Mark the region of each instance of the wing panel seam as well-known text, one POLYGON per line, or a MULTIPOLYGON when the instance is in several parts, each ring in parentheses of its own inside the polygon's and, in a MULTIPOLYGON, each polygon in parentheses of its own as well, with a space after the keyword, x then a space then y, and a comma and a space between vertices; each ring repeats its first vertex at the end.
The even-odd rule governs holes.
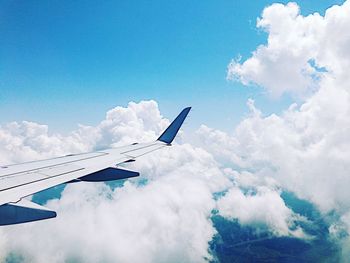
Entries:
POLYGON ((33 183, 34 183, 47 180, 53 178, 64 175, 75 172, 80 171, 86 169, 84 168, 81 168, 67 172, 59 174, 45 178, 44 178, 37 180, 22 184, 21 184, 14 186, 2 189, 0 191, 1 192, 5 191, 19 187, 32 184, 33 183))
POLYGON ((26 170, 18 172, 8 174, 0 176, 0 178, 6 177, 9 176, 16 175, 24 173, 29 173, 34 171, 38 171, 39 172, 41 170, 53 167, 55 167, 68 164, 77 162, 87 160, 104 156, 109 155, 109 153, 104 153, 102 154, 97 156, 89 157, 72 161, 69 161, 62 163, 46 166, 40 167, 39 169, 37 168, 26 170))

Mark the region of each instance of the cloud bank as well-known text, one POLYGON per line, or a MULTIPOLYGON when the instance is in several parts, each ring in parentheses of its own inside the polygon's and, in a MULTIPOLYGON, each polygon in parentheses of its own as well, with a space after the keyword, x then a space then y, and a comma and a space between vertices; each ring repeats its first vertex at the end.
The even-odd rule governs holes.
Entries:
MULTIPOLYGON (((80 183, 67 186, 59 199, 50 200, 47 205, 58 212, 58 218, 44 222, 6 227, 0 230, 2 244, 0 253, 4 258, 10 252, 20 255, 28 262, 63 262, 71 260, 83 262, 200 262, 213 259, 209 249, 209 244, 216 232, 211 219, 212 211, 219 208, 223 215, 229 218, 237 216, 220 207, 229 202, 233 191, 240 193, 240 197, 244 199, 244 195, 239 186, 239 180, 235 180, 231 169, 223 169, 210 152, 201 147, 196 147, 187 143, 177 143, 171 148, 142 158, 127 168, 141 171, 141 178, 128 181, 121 187, 113 188, 102 183, 98 184, 80 183), (230 190, 218 206, 213 194, 230 190)), ((50 134, 46 126, 28 122, 12 123, 1 128, 1 132, 8 140, 3 140, 2 158, 13 162, 17 159, 15 153, 21 153, 19 160, 48 157, 61 153, 76 152, 101 148, 107 145, 116 145, 143 140, 153 140, 165 127, 170 122, 161 116, 156 101, 143 101, 139 103, 130 103, 127 108, 118 107, 108 112, 105 120, 95 127, 82 126, 76 131, 65 137, 57 134, 50 134)), ((265 225, 273 233, 281 235, 293 235, 288 226, 293 219, 288 217, 294 214, 286 205, 275 190, 270 190, 268 195, 261 195, 258 202, 275 202, 278 208, 274 214, 276 222, 270 222, 269 209, 261 211, 257 217, 260 224, 265 225), (270 194, 274 195, 272 200, 270 194)), ((256 207, 257 203, 248 201, 245 205, 253 211, 256 207)), ((181 142, 181 135, 177 140, 181 142)))
POLYGON ((274 4, 264 9, 262 17, 258 19, 257 26, 268 33, 268 43, 258 47, 248 59, 242 62, 232 62, 229 66, 228 78, 236 78, 246 84, 252 82, 264 87, 272 93, 279 94, 286 92, 303 93, 311 89, 313 91, 300 106, 293 104, 280 116, 273 114, 266 117, 250 103, 252 110, 251 116, 240 123, 235 132, 235 139, 239 144, 238 148, 246 167, 261 167, 264 172, 274 176, 285 187, 314 202, 324 211, 336 209, 342 212, 350 203, 347 189, 350 184, 348 173, 350 169, 349 163, 350 155, 348 133, 350 129, 350 86, 350 78, 347 71, 350 61, 350 33, 347 29, 350 25, 350 1, 346 1, 343 5, 330 7, 323 16, 317 13, 302 17, 297 3, 281 4, 274 4), (316 70, 323 67, 324 71, 316 70))
POLYGON ((350 61, 350 34, 348 29, 350 25, 350 1, 345 1, 341 6, 336 5, 326 10, 324 17, 317 13, 306 16, 301 15, 297 3, 274 4, 264 9, 261 17, 257 21, 257 27, 267 32, 268 36, 267 44, 258 47, 246 61, 233 61, 228 67, 228 78, 237 80, 246 85, 255 84, 263 87, 275 97, 287 93, 300 97, 304 101, 299 105, 293 104, 279 116, 274 114, 266 117, 250 103, 253 107, 252 114, 237 127, 234 137, 238 144, 244 167, 254 169, 256 174, 272 176, 284 187, 313 202, 326 214, 335 211, 341 215, 341 221, 348 225, 350 198, 348 188, 350 184, 350 153, 349 149, 350 111, 350 78, 347 71, 350 61))

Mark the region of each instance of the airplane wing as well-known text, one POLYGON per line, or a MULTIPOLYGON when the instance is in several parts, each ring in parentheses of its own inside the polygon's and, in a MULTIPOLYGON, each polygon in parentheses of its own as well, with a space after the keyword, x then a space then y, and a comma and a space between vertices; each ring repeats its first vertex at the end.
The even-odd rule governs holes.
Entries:
POLYGON ((148 143, 135 143, 131 145, 94 152, 79 154, 74 154, 56 158, 0 167, 0 225, 6 225, 22 223, 46 219, 56 217, 56 212, 50 210, 44 207, 22 198, 64 183, 77 182, 85 181, 88 182, 98 182, 123 179, 139 176, 138 172, 130 171, 118 168, 116 166, 123 163, 135 161, 137 158, 166 146, 170 146, 191 108, 189 107, 183 110, 156 141, 148 143))

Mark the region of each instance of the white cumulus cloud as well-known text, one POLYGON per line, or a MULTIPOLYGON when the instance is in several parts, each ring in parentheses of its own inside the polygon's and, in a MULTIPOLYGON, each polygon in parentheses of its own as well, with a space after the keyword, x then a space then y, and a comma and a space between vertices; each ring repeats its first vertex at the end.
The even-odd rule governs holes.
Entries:
POLYGON ((350 64, 350 33, 348 29, 350 24, 350 2, 346 1, 340 6, 336 5, 326 10, 324 17, 317 13, 306 16, 301 15, 299 6, 295 3, 281 4, 274 4, 264 9, 261 17, 257 21, 257 27, 267 32, 268 36, 267 44, 258 46, 251 57, 244 61, 233 60, 228 67, 228 78, 238 80, 247 85, 253 83, 266 88, 273 96, 278 96, 286 92, 303 97, 318 89, 318 83, 329 73, 339 81, 347 80, 347 70, 350 64))
MULTIPOLYGON (((103 183, 95 184, 84 183, 69 185, 64 190, 60 199, 53 199, 46 205, 59 213, 56 219, 35 223, 5 227, 0 230, 1 245, 0 256, 5 257, 10 252, 21 255, 29 262, 62 262, 68 260, 82 262, 204 262, 211 258, 209 244, 216 232, 211 219, 212 211, 218 207, 213 194, 233 188, 251 186, 253 181, 256 188, 258 180, 247 180, 245 175, 234 171, 214 159, 213 154, 201 147, 196 147, 187 143, 179 144, 175 142, 173 147, 148 155, 129 165, 128 169, 134 169, 141 172, 141 177, 127 182, 121 187, 113 189, 103 183)), ((128 108, 117 107, 108 112, 105 119, 95 127, 82 126, 67 136, 49 133, 47 126, 28 122, 14 123, 1 128, 0 132, 9 139, 3 142, 1 149, 2 156, 11 156, 7 159, 12 162, 32 159, 101 148, 108 146, 155 139, 169 122, 161 116, 156 101, 143 101, 139 103, 129 103, 128 108)), ((264 225, 274 233, 285 235, 296 235, 288 230, 289 226, 287 216, 295 216, 285 205, 274 185, 265 183, 270 189, 270 195, 261 195, 259 202, 269 202, 278 208, 274 213, 281 220, 271 221, 269 215, 270 209, 261 210, 259 217, 259 224, 264 225)), ((245 202, 245 208, 252 212, 256 207, 256 202, 245 202)), ((220 204, 235 204, 228 194, 220 204)), ((240 218, 240 214, 221 213, 229 219, 235 217, 240 218)), ((224 133, 218 132, 217 136, 212 136, 218 141, 217 146, 221 144, 219 137, 224 133)), ((202 130, 213 131, 203 126, 202 130)))
POLYGON ((239 222, 244 225, 249 225, 257 227, 269 227, 276 235, 290 235, 303 237, 303 231, 299 228, 294 229, 296 220, 304 220, 299 216, 298 216, 289 208, 285 204, 279 193, 266 187, 258 187, 256 192, 249 192, 245 194, 238 188, 233 187, 227 192, 223 198, 219 199, 217 206, 220 214, 225 217, 231 219, 238 219, 239 222))

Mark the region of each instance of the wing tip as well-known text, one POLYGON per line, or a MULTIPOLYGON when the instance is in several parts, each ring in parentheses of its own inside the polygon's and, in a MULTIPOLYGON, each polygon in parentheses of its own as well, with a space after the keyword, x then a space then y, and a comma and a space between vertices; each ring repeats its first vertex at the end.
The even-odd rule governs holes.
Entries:
POLYGON ((173 141, 182 125, 187 116, 190 111, 192 107, 185 107, 180 113, 168 127, 161 135, 157 140, 169 144, 173 141))

